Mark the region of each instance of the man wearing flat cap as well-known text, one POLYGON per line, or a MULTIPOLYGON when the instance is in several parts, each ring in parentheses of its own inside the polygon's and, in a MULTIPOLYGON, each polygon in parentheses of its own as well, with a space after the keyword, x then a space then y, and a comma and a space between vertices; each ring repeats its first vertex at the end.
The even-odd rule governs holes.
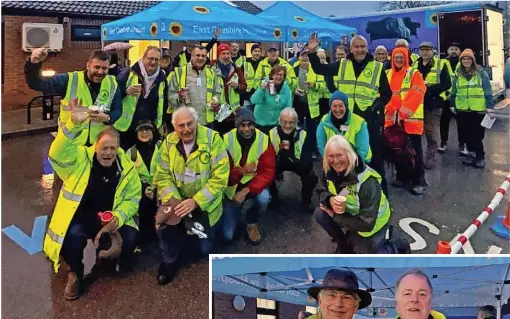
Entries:
POLYGON ((286 80, 292 92, 296 89, 297 85, 297 80, 296 75, 293 68, 288 62, 283 59, 279 57, 279 46, 276 42, 269 45, 267 52, 267 58, 263 59, 259 64, 257 69, 255 73, 255 79, 254 88, 258 88, 264 78, 268 77, 270 73, 272 68, 276 65, 281 65, 286 68, 287 72, 286 80))
POLYGON ((355 313, 359 310, 368 307, 371 303, 372 299, 371 294, 367 291, 359 289, 357 277, 354 272, 340 269, 331 269, 325 275, 322 282, 322 285, 309 288, 307 292, 312 297, 318 300, 319 312, 308 319, 352 319, 355 313))

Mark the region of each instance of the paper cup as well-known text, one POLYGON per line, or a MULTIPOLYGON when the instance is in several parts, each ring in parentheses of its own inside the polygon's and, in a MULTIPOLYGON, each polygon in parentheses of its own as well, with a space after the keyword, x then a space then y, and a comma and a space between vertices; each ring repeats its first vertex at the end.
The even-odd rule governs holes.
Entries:
POLYGON ((346 197, 341 195, 337 195, 336 197, 335 195, 335 200, 339 202, 340 203, 345 203, 347 199, 346 197))
POLYGON ((101 222, 104 226, 113 220, 113 213, 110 211, 106 211, 101 214, 101 222))

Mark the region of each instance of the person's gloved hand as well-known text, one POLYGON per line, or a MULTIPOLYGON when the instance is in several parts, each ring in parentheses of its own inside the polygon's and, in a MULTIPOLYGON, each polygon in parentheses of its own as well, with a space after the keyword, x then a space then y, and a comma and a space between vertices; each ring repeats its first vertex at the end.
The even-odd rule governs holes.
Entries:
POLYGON ((98 253, 98 257, 108 259, 114 259, 119 257, 121 253, 122 249, 121 250, 122 244, 122 238, 117 230, 118 228, 118 221, 115 216, 112 221, 107 224, 99 231, 94 240, 94 245, 97 250, 99 247, 99 242, 102 235, 105 234, 109 235, 111 240, 111 247, 106 250, 102 250, 98 253))

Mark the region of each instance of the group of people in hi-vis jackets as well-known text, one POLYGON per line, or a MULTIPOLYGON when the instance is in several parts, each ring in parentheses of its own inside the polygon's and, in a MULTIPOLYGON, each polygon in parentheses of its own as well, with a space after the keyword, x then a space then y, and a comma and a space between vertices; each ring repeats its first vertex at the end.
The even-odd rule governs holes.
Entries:
POLYGON ((82 294, 84 277, 83 252, 88 239, 93 239, 99 257, 91 273, 103 267, 126 273, 133 267, 135 248, 146 251, 157 242, 162 253, 162 260, 157 273, 157 284, 170 283, 183 265, 211 252, 218 243, 231 241, 243 232, 254 246, 261 242, 260 220, 270 206, 284 213, 289 206, 278 195, 286 171, 294 172, 301 180, 301 211, 311 214, 337 245, 336 253, 376 253, 388 229, 391 211, 386 182, 384 151, 385 129, 398 125, 407 136, 414 151, 413 165, 396 165, 397 179, 390 184, 396 187, 406 187, 415 195, 423 194, 426 185, 424 169, 432 166, 433 156, 438 150, 437 139, 441 108, 448 102, 454 111, 468 151, 475 154, 464 161, 467 166, 484 167, 483 130, 479 124, 485 111, 493 107, 486 72, 478 67, 472 51, 466 49, 460 55, 460 63, 452 69, 449 62, 433 56, 431 43, 421 43, 419 58, 413 58, 406 47, 399 46, 392 51, 389 70, 367 52, 367 41, 359 35, 352 38, 348 55, 328 64, 325 51, 318 48, 319 40, 313 35, 293 66, 279 56, 279 45, 269 44, 263 58, 260 45, 252 45, 252 58, 240 55, 239 43, 220 43, 217 48, 218 59, 209 66, 207 54, 213 45, 195 47, 182 53, 177 65, 171 66, 159 47, 148 47, 140 60, 114 77, 108 74, 109 55, 99 50, 92 52, 83 70, 41 77, 41 65, 48 55, 45 49, 35 49, 24 65, 29 88, 45 93, 62 95, 57 135, 49 150, 49 159, 63 184, 44 242, 44 250, 58 272, 61 258, 70 267, 64 294, 66 299, 76 299, 82 294), (428 145, 425 162, 420 138, 425 132, 428 145), (314 172, 314 160, 322 160, 320 173, 314 172), (311 203, 315 191, 320 203, 311 203))

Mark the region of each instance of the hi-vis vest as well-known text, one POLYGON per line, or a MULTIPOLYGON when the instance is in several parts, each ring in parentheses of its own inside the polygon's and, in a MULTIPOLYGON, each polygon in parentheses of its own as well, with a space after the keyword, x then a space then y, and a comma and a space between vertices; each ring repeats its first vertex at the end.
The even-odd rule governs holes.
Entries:
MULTIPOLYGON (((122 102, 123 108, 121 117, 115 122, 114 127, 119 131, 124 132, 128 130, 132 122, 135 111, 139 97, 135 96, 127 95, 122 102)), ((159 83, 158 94, 158 98, 157 115, 156 119, 155 124, 158 129, 162 126, 164 96, 165 82, 163 81, 159 83)), ((139 84, 138 77, 134 72, 130 72, 126 86, 126 88, 130 87, 130 86, 139 84)))
MULTIPOLYGON (((301 130, 295 130, 294 135, 294 155, 296 159, 300 159, 304 143, 306 138, 307 132, 303 130, 299 129, 301 130)), ((270 140, 275 150, 276 155, 278 155, 280 148, 280 144, 281 140, 279 135, 278 133, 278 129, 279 128, 275 127, 269 131, 269 134, 270 140)))
MULTIPOLYGON (((360 206, 359 197, 358 195, 362 184, 370 177, 375 177, 380 184, 381 182, 381 177, 377 172, 367 166, 364 171, 357 176, 358 182, 357 184, 347 186, 346 188, 349 193, 347 196, 346 207, 347 205, 346 212, 354 216, 359 215, 360 206)), ((364 237, 370 237, 380 230, 388 223, 391 213, 390 207, 386 197, 382 191, 380 200, 378 213, 376 222, 373 229, 369 232, 358 232, 358 234, 364 237)), ((333 181, 327 179, 328 190, 332 195, 337 195, 338 193, 333 181)))
MULTIPOLYGON (((169 92, 171 87, 173 91, 177 91, 181 90, 186 87, 187 69, 191 65, 187 64, 177 68, 168 75, 167 79, 169 90, 169 92)), ((212 101, 216 89, 218 84, 218 77, 215 72, 212 68, 208 66, 204 66, 204 71, 205 73, 207 90, 206 97, 206 101, 208 102, 212 101)), ((207 107, 206 108, 206 119, 207 123, 212 123, 214 120, 214 112, 207 107)), ((175 108, 169 104, 168 108, 167 113, 172 114, 175 108)), ((221 91, 223 88, 221 85, 221 91)))
POLYGON ((455 106, 457 110, 461 111, 465 111, 486 112, 486 105, 485 94, 483 88, 482 81, 482 77, 478 71, 469 81, 459 72, 457 72, 456 80, 457 90, 457 94, 455 100, 455 106))
POLYGON ((166 202, 171 198, 182 200, 188 198, 193 198, 202 211, 207 212, 210 226, 214 226, 220 219, 222 212, 222 203, 223 193, 228 184, 229 172, 229 160, 219 133, 198 124, 196 139, 197 148, 185 159, 176 147, 180 140, 176 132, 169 135, 163 142, 159 151, 153 181, 158 189, 158 195, 162 202, 166 202))
MULTIPOLYGON (((75 138, 82 134, 83 125, 78 126, 66 124, 56 137, 50 148, 49 159, 57 174, 64 181, 44 240, 44 252, 54 264, 54 270, 58 273, 60 252, 69 226, 86 190, 89 181, 95 150, 95 145, 89 147, 79 146, 75 138)), ((114 197, 112 212, 119 222, 119 227, 127 225, 138 229, 136 220, 139 203, 141 196, 141 183, 132 163, 120 147, 117 154, 122 170, 114 197)), ((114 163, 115 167, 120 164, 114 163)))
POLYGON ((382 63, 374 61, 368 62, 365 68, 360 74, 358 78, 356 78, 352 61, 345 58, 340 61, 339 71, 335 85, 338 90, 344 93, 348 96, 350 110, 353 111, 355 103, 361 111, 364 111, 371 107, 373 103, 379 95, 379 79, 384 68, 382 63))
MULTIPOLYGON (((108 75, 102 80, 99 93, 95 101, 93 101, 87 84, 85 80, 86 73, 83 71, 68 72, 69 78, 65 97, 61 101, 61 107, 58 122, 59 132, 72 115, 68 106, 71 99, 76 98, 80 99, 82 107, 86 107, 94 105, 98 106, 102 106, 108 111, 110 111, 112 102, 118 86, 117 82, 114 76, 108 75)), ((101 123, 94 122, 87 120, 89 124, 84 128, 84 132, 79 137, 78 142, 81 146, 87 144, 87 139, 90 138, 90 144, 94 144, 100 132, 104 129, 105 125, 101 123)))
MULTIPOLYGON (((263 80, 267 77, 269 77, 272 68, 269 62, 269 58, 264 58, 266 59, 261 60, 256 71, 255 78, 255 88, 258 88, 263 80)), ((285 67, 287 71, 286 80, 292 93, 297 86, 297 79, 294 70, 290 64, 282 58, 278 58, 279 60, 279 65, 285 67)))
MULTIPOLYGON (((258 164, 259 159, 262 155, 267 149, 269 145, 269 137, 265 134, 257 129, 255 131, 255 139, 251 146, 247 157, 246 164, 258 164)), ((234 129, 224 135, 223 139, 228 152, 233 160, 234 166, 239 166, 242 155, 242 150, 240 145, 237 139, 237 129, 234 129)), ((230 199, 232 199, 236 193, 237 185, 227 187, 225 191, 226 196, 230 199)), ((245 184, 255 177, 252 175, 246 175, 242 177, 240 184, 245 184)))
MULTIPOLYGON (((404 127, 405 131, 409 134, 415 134, 422 135, 424 130, 424 125, 423 121, 424 117, 424 110, 423 101, 416 110, 411 117, 404 119, 404 127)), ((400 91, 395 91, 391 93, 394 95, 400 95, 401 102, 403 101, 411 87, 412 78, 414 74, 417 70, 410 68, 407 71, 401 86, 400 91)), ((395 123, 399 110, 395 111, 385 111, 385 123, 384 127, 387 127, 395 123)), ((390 70, 386 70, 388 80, 391 84, 392 74, 392 69, 388 69, 390 70)), ((405 105, 401 105, 400 110, 404 110, 406 109, 405 105)))
POLYGON ((158 141, 155 146, 155 148, 152 157, 151 156, 150 168, 147 167, 141 155, 137 149, 135 144, 126 152, 130 158, 134 165, 140 177, 141 181, 148 184, 153 185, 153 176, 156 170, 156 160, 157 160, 162 141, 158 141))
MULTIPOLYGON (((308 89, 307 96, 308 107, 310 112, 310 116, 312 119, 317 118, 320 114, 319 99, 323 96, 322 88, 326 86, 324 76, 315 74, 310 64, 307 73, 306 81, 309 83, 314 83, 316 87, 308 89)), ((297 66, 301 65, 298 60, 295 64, 297 66)))
POLYGON ((179 67, 183 67, 188 64, 189 61, 187 59, 186 52, 181 52, 183 53, 179 54, 180 59, 179 60, 179 67))
MULTIPOLYGON (((432 60, 433 65, 430 71, 424 80, 426 81, 428 85, 431 85, 440 84, 440 77, 442 70, 446 64, 444 60, 434 56, 432 60)), ((417 59, 412 65, 413 69, 418 70, 419 66, 419 62, 417 59)), ((442 92, 440 95, 443 99, 444 100, 446 100, 446 92, 442 92)))
MULTIPOLYGON (((326 139, 328 140, 336 135, 340 135, 344 137, 348 141, 356 148, 356 137, 360 131, 365 120, 361 117, 349 111, 349 119, 347 125, 343 125, 340 127, 340 131, 335 127, 327 120, 328 116, 333 116, 330 111, 329 113, 324 115, 321 120, 323 124, 324 131, 326 135, 326 139)), ((371 161, 372 155, 371 149, 369 146, 368 152, 364 160, 367 164, 371 161)))
POLYGON ((235 63, 236 66, 243 69, 243 74, 245 78, 247 85, 247 92, 251 91, 255 86, 255 70, 254 70, 252 65, 247 60, 245 56, 239 56, 235 63))
MULTIPOLYGON (((240 93, 238 92, 233 88, 229 86, 228 90, 229 104, 232 111, 235 112, 240 108, 240 93)), ((213 68, 214 71, 218 73, 216 74, 223 79, 223 77, 221 73, 221 71, 217 65, 216 64, 213 68)), ((220 62, 215 62, 218 63, 220 62)))

